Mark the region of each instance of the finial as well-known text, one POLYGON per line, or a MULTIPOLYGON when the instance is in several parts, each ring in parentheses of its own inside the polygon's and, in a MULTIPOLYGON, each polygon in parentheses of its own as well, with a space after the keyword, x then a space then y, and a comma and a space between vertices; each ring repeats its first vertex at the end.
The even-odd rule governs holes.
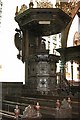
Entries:
POLYGON ((19 14, 20 14, 27 10, 27 5, 23 4, 20 9, 18 13, 19 14))
POLYGON ((18 6, 16 6, 16 11, 15 15, 19 14, 18 13, 18 6))
POLYGON ((30 0, 29 7, 29 8, 33 8, 34 4, 33 5, 33 0, 30 0))

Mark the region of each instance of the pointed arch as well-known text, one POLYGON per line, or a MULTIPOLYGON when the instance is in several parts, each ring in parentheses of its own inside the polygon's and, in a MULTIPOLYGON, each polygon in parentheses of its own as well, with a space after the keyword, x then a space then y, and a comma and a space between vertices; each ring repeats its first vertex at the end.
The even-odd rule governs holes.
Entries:
POLYGON ((72 19, 71 20, 67 26, 61 33, 62 37, 61 38, 61 42, 62 48, 67 47, 67 41, 70 28, 74 19, 76 15, 77 14, 78 14, 80 7, 80 0, 75 7, 75 8, 71 10, 71 15, 72 19))

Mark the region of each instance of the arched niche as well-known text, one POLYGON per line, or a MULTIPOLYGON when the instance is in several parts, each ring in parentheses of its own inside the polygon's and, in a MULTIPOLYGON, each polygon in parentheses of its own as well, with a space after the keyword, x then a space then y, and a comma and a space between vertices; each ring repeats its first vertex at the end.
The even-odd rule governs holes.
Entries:
POLYGON ((79 32, 80 32, 79 29, 80 25, 79 20, 80 19, 77 14, 76 14, 74 18, 70 27, 68 36, 67 41, 67 47, 74 46, 74 40, 75 38, 73 37, 77 37, 79 32))

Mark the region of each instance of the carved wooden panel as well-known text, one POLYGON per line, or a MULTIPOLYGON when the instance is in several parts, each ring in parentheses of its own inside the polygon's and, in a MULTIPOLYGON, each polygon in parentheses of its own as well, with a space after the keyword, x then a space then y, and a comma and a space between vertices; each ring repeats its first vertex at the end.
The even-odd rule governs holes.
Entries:
POLYGON ((48 75, 49 73, 50 66, 49 66, 48 62, 44 61, 46 62, 43 61, 40 61, 37 65, 37 74, 43 76, 44 75, 48 75))

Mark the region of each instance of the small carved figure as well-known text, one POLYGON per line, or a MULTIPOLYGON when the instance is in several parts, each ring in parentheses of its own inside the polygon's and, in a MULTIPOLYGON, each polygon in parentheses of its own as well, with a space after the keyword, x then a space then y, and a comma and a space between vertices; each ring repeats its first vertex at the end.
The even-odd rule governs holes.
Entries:
POLYGON ((20 110, 17 104, 16 107, 14 110, 15 115, 16 119, 18 119, 20 112, 20 110))
POLYGON ((40 107, 40 106, 38 101, 36 107, 37 113, 37 117, 41 116, 40 115, 40 111, 39 113, 40 107))
POLYGON ((55 118, 60 118, 60 105, 61 107, 60 101, 61 100, 57 99, 56 104, 56 109, 55 114, 55 118))
POLYGON ((69 103, 70 102, 70 98, 68 99, 68 101, 64 98, 62 102, 62 105, 61 105, 61 116, 62 118, 71 118, 71 115, 72 114, 71 111, 72 110, 71 107, 69 103), (69 102, 68 101, 69 101, 69 102), (63 112, 62 112, 63 111, 63 112))
POLYGON ((67 100, 69 104, 69 108, 73 108, 71 106, 71 100, 69 96, 68 99, 69 100, 67 100))
POLYGON ((42 38, 41 44, 41 48, 42 50, 46 49, 46 46, 44 40, 42 38))
POLYGON ((39 102, 37 102, 36 109, 38 112, 40 109, 40 107, 39 102))
POLYGON ((62 108, 69 108, 69 104, 67 100, 64 98, 61 104, 62 104, 61 107, 62 108))
POLYGON ((14 39, 14 43, 16 47, 19 51, 22 50, 22 41, 21 34, 17 32, 18 33, 15 33, 14 39))
POLYGON ((57 100, 56 103, 56 109, 59 110, 60 108, 60 100, 57 100))
POLYGON ((23 113, 23 114, 22 118, 25 119, 33 118, 37 118, 38 117, 37 112, 33 106, 32 105, 28 105, 28 107, 26 107, 23 113))

